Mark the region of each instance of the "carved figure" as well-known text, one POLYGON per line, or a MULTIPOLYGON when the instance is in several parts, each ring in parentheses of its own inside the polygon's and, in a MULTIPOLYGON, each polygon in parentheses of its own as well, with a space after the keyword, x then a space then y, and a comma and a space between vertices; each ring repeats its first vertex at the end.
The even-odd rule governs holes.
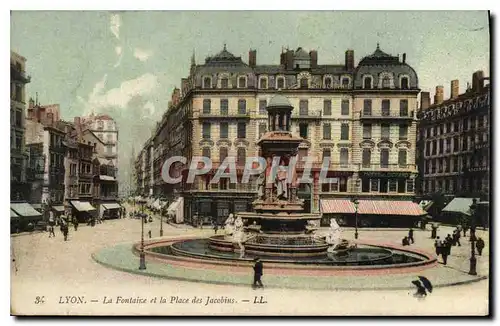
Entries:
POLYGON ((284 199, 288 198, 287 179, 287 171, 286 167, 282 164, 278 167, 277 177, 276 175, 276 181, 277 195, 278 199, 284 199))
POLYGON ((265 180, 266 180, 265 176, 265 172, 262 172, 259 176, 257 180, 258 194, 258 199, 262 200, 265 196, 265 180))
POLYGON ((326 242, 330 245, 335 249, 341 242, 340 236, 341 232, 341 229, 337 222, 333 217, 331 220, 330 218, 330 226, 328 235, 326 237, 326 242))
POLYGON ((232 235, 234 231, 234 218, 232 213, 231 213, 225 222, 225 233, 228 235, 232 235))

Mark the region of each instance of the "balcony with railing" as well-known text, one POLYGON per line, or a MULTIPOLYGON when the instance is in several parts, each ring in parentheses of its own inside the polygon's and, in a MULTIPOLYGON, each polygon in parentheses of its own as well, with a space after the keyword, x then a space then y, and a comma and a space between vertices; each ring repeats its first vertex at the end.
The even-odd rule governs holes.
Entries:
POLYGON ((199 119, 209 120, 228 119, 249 119, 251 114, 247 111, 243 112, 241 111, 236 111, 231 110, 227 112, 223 111, 213 111, 213 110, 209 112, 201 112, 199 115, 199 119))
POLYGON ((11 63, 11 79, 18 81, 22 83, 30 83, 31 79, 31 77, 24 71, 15 65, 12 65, 11 63))
POLYGON ((381 171, 394 172, 417 172, 417 165, 415 164, 404 164, 400 163, 392 164, 394 163, 389 164, 379 163, 375 164, 369 163, 361 163, 360 166, 359 170, 362 171, 378 171, 383 172, 381 171))
POLYGON ((360 110, 359 115, 361 120, 371 120, 369 121, 378 120, 383 120, 404 121, 411 121, 415 119, 415 111, 399 110, 393 110, 381 109, 379 110, 360 110))

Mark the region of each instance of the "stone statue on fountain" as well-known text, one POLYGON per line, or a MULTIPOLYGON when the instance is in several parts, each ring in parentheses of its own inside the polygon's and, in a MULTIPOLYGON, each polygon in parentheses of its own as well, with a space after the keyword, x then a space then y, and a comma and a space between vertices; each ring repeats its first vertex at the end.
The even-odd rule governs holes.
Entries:
POLYGON ((281 163, 278 168, 275 184, 277 191, 277 198, 283 200, 287 199, 288 197, 287 176, 287 168, 281 163))
POLYGON ((240 251, 240 256, 244 255, 245 248, 243 244, 245 240, 244 227, 243 218, 242 220, 241 216, 237 216, 235 220, 234 221, 234 230, 232 238, 233 239, 233 243, 238 244, 240 251))
POLYGON ((266 179, 265 172, 262 172, 259 176, 257 180, 258 195, 258 199, 262 201, 265 197, 265 181, 266 179))
POLYGON ((326 237, 326 241, 332 248, 333 249, 337 248, 341 243, 341 237, 340 239, 341 233, 341 229, 337 222, 333 217, 331 220, 330 218, 330 226, 329 231, 326 237))
POLYGON ((232 213, 231 213, 225 222, 225 226, 224 228, 226 235, 233 235, 234 231, 234 227, 235 221, 232 213))

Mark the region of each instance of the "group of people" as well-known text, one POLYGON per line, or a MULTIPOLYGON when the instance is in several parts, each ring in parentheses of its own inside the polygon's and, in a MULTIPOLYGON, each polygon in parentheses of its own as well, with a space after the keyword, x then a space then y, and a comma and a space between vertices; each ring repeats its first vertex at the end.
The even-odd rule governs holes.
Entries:
POLYGON ((405 236, 402 241, 402 245, 405 246, 409 246, 411 244, 415 243, 414 238, 414 230, 411 228, 410 227, 408 234, 408 236, 405 236))
MULTIPOLYGON (((460 240, 462 231, 466 237, 466 229, 462 226, 458 225, 452 233, 447 235, 444 240, 441 240, 439 236, 436 236, 435 244, 434 244, 437 256, 441 256, 443 260, 443 264, 446 265, 447 263, 448 256, 451 255, 451 246, 461 246, 460 240)), ((475 230, 471 230, 469 241, 475 240, 475 248, 480 256, 485 245, 484 240, 480 237, 475 237, 475 230)))

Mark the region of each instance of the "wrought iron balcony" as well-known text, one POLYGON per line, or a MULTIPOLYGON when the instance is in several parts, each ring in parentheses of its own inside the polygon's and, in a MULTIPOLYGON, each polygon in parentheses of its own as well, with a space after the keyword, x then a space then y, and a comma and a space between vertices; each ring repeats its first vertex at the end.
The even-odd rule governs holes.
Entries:
POLYGON ((250 113, 248 112, 244 113, 224 112, 213 112, 208 113, 200 113, 199 118, 200 119, 249 119, 250 117, 250 113))
POLYGON ((379 171, 400 172, 416 172, 417 168, 416 164, 379 164, 363 163, 361 164, 360 165, 360 171, 379 171))
POLYGON ((27 75, 25 71, 23 71, 14 65, 11 65, 11 79, 18 81, 22 83, 30 83, 31 79, 32 78, 28 75, 27 75))
POLYGON ((360 112, 359 110, 360 118, 360 119, 365 120, 379 120, 410 121, 415 119, 414 111, 410 111, 408 114, 404 114, 404 112, 392 112, 384 110, 374 111, 365 111, 361 110, 360 112))

